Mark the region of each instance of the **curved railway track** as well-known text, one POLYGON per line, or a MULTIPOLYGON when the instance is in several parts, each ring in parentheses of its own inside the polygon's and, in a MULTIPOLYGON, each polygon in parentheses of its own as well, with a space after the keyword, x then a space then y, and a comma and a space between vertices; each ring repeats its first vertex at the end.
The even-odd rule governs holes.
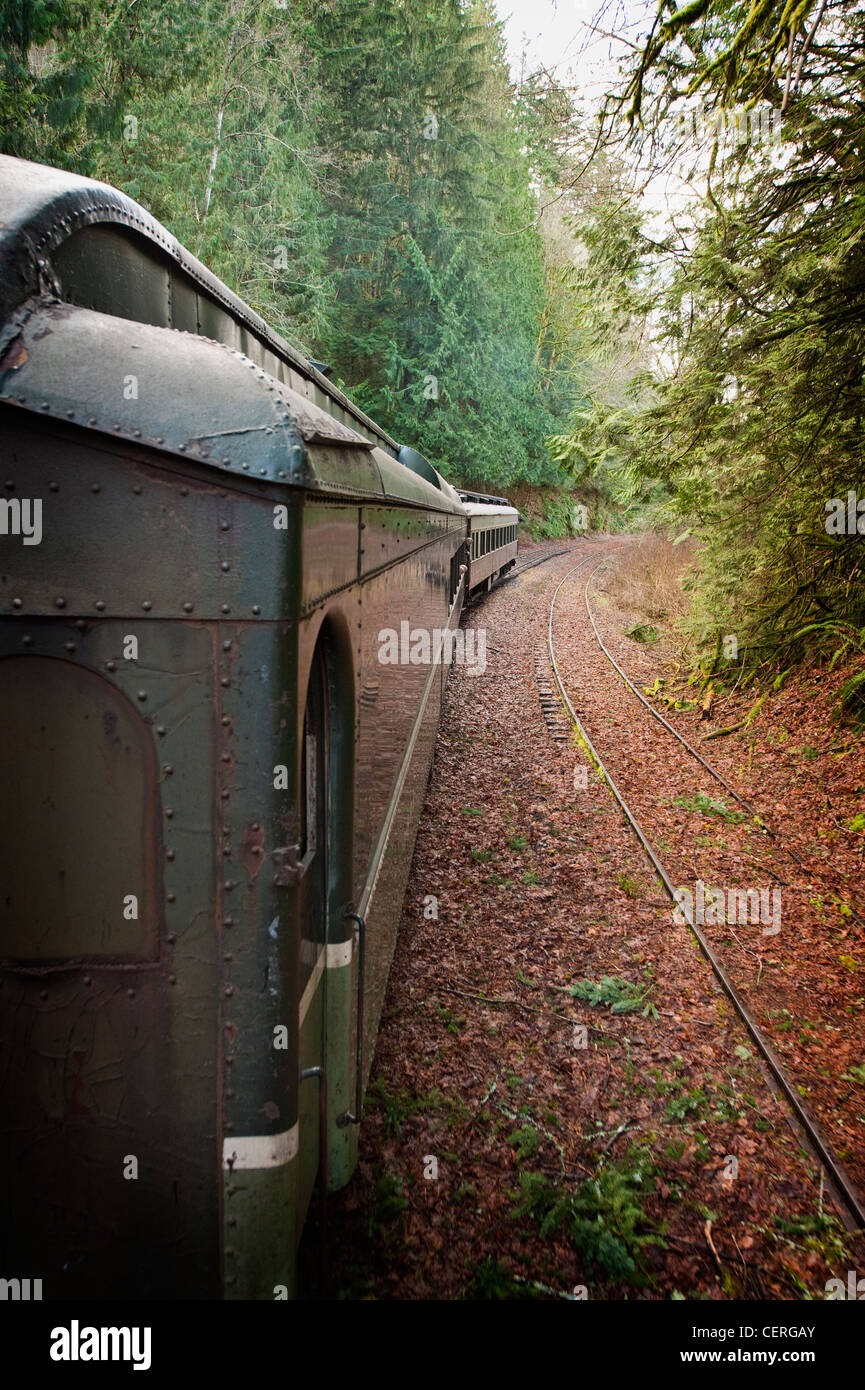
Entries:
MULTIPOLYGON (((556 655, 553 631, 556 601, 563 586, 598 555, 595 550, 578 562, 557 584, 550 603, 544 661, 548 663, 571 722, 579 733, 643 849, 671 901, 679 907, 705 958, 744 1026, 758 1053, 769 1070, 795 1119, 800 1136, 825 1173, 849 1232, 865 1233, 865 1202, 788 1075, 782 1061, 766 1037, 695 919, 691 908, 678 902, 670 876, 582 723, 567 692, 556 655)), ((648 710, 711 775, 751 814, 770 837, 799 863, 803 862, 758 815, 754 809, 706 759, 645 699, 612 656, 601 638, 589 604, 589 586, 594 575, 611 557, 612 551, 599 558, 587 578, 584 590, 585 605, 598 645, 628 687, 648 710)), ((536 664, 540 678, 541 659, 536 664)), ((544 709, 550 723, 550 708, 544 709)))
MULTIPOLYGON (((824 877, 819 867, 807 863, 760 814, 702 754, 648 700, 615 659, 600 635, 589 601, 589 588, 595 575, 610 560, 608 555, 602 559, 588 577, 584 591, 585 608, 597 642, 604 655, 625 684, 650 713, 702 766, 753 818, 760 827, 776 844, 778 848, 786 854, 800 867, 811 873, 824 877)), ((861 923, 865 922, 862 912, 848 904, 851 916, 861 923)))

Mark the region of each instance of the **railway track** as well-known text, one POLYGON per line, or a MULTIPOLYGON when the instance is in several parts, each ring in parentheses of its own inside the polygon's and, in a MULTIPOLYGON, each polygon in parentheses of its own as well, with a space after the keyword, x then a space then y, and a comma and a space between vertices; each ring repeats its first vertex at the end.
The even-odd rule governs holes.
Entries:
POLYGON ((489 590, 483 589, 467 598, 465 607, 474 609, 490 593, 513 582, 517 578, 528 571, 547 563, 552 560, 568 553, 570 547, 552 551, 540 557, 528 561, 510 570, 495 581, 489 590))
POLYGON ((589 602, 589 587, 597 571, 612 558, 613 551, 599 557, 595 549, 566 573, 556 586, 549 607, 546 649, 536 653, 536 665, 542 709, 555 738, 561 743, 568 737, 545 677, 550 670, 571 724, 575 727, 643 849, 671 902, 679 908, 714 974, 731 1003, 789 1108, 798 1134, 814 1159, 820 1164, 849 1233, 865 1233, 865 1202, 786 1070, 697 921, 693 909, 679 901, 667 869, 602 758, 569 697, 556 655, 554 640, 554 621, 556 602, 562 587, 593 560, 597 561, 585 580, 584 603, 598 645, 624 682, 653 716, 757 821, 767 834, 799 864, 803 863, 736 790, 644 697, 617 663, 600 636, 589 602))
MULTIPOLYGON (((825 877, 819 867, 806 862, 760 814, 748 800, 741 795, 714 765, 709 762, 689 740, 656 709, 618 663, 601 637, 589 600, 589 591, 593 577, 608 561, 610 557, 604 557, 588 577, 584 591, 585 606, 597 643, 606 658, 616 671, 624 683, 649 712, 702 766, 752 817, 769 838, 774 841, 780 851, 788 855, 796 865, 810 873, 825 877)), ((860 924, 865 922, 862 911, 847 903, 850 913, 860 924)))

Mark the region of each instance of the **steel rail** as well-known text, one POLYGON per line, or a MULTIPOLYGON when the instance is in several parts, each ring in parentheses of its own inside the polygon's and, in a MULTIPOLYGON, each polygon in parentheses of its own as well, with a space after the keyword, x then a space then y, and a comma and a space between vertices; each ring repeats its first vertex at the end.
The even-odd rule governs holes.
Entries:
MULTIPOLYGON (((470 592, 465 601, 465 608, 475 605, 499 588, 505 586, 523 573, 571 552, 569 547, 532 560, 518 567, 511 570, 497 578, 490 589, 482 589, 473 596, 470 592)), ((585 563, 587 556, 580 563, 585 563)), ((587 535, 581 539, 588 539, 587 535)))
MULTIPOLYGON (((758 812, 726 779, 646 698, 624 671, 605 644, 598 630, 589 602, 589 587, 595 574, 610 557, 603 558, 587 580, 584 592, 586 610, 597 641, 602 651, 624 682, 649 711, 687 750, 752 816, 760 828, 798 865, 809 873, 825 879, 826 875, 819 868, 809 864, 792 848, 785 842, 783 836, 769 825, 758 812)), ((865 919, 857 908, 847 903, 850 915, 862 924, 865 919)))
POLYGON ((548 645, 550 660, 558 688, 572 720, 651 863, 670 899, 682 913, 700 948, 758 1051, 769 1068, 810 1144, 814 1155, 822 1165, 839 1199, 839 1205, 854 1222, 852 1226, 845 1220, 849 1233, 865 1233, 865 1207, 855 1186, 823 1135, 818 1124, 787 1077, 783 1064, 739 995, 733 983, 697 924, 692 911, 678 902, 673 885, 664 867, 600 757, 567 694, 556 659, 553 638, 553 623, 556 600, 562 587, 580 566, 576 566, 564 576, 555 589, 550 605, 548 627, 548 645))
POLYGON ((584 594, 586 610, 598 643, 602 651, 624 682, 651 713, 728 791, 758 822, 771 837, 776 838, 776 832, 767 825, 756 810, 703 756, 645 697, 627 675, 606 646, 601 637, 589 604, 589 585, 597 572, 609 557, 605 557, 587 578, 584 594))

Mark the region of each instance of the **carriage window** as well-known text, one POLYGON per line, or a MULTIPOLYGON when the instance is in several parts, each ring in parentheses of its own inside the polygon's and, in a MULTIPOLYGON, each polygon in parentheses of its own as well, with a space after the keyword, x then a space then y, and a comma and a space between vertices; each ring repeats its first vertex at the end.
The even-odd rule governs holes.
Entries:
POLYGON ((318 789, 317 758, 318 754, 316 734, 307 732, 305 727, 301 756, 302 760, 301 783, 302 787, 301 804, 301 855, 314 854, 317 848, 318 826, 318 789))
POLYGON ((303 875, 300 881, 299 915, 301 927, 299 988, 302 994, 313 972, 326 936, 327 910, 327 768, 328 708, 325 645, 320 640, 314 655, 309 678, 301 752, 301 842, 303 875))
POLYGON ((0 820, 0 957, 24 963, 85 959, 155 960, 161 886, 158 869, 161 815, 155 750, 150 730, 132 704, 106 679, 68 661, 30 655, 0 660, 0 720, 7 756, 0 820))

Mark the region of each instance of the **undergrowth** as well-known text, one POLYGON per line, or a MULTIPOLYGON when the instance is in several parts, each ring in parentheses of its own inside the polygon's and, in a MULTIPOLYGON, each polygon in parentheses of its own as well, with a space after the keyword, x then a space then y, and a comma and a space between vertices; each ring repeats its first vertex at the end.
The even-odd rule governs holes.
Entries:
POLYGON ((644 1179, 651 1177, 655 1171, 651 1156, 644 1151, 632 1152, 624 1162, 605 1164, 597 1173, 574 1188, 564 1179, 552 1182, 544 1173, 525 1171, 520 1173, 517 1198, 510 1214, 513 1219, 529 1219, 537 1223, 542 1238, 564 1231, 588 1271, 612 1282, 636 1285, 646 1284, 648 1278, 640 1265, 641 1252, 648 1246, 665 1244, 645 1211, 644 1179))

